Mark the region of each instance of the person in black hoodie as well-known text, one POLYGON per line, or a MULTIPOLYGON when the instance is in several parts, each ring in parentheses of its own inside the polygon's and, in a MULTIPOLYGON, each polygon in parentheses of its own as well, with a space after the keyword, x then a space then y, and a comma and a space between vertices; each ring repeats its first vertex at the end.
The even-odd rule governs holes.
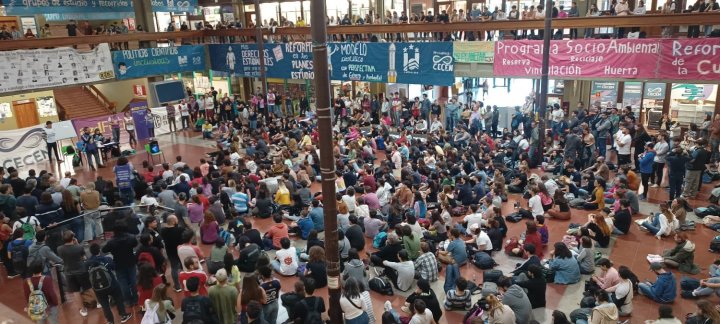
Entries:
POLYGON ((538 265, 535 264, 528 266, 526 273, 528 280, 523 282, 518 282, 517 285, 527 290, 527 295, 529 298, 533 309, 546 307, 546 292, 547 284, 544 277, 542 267, 538 265))
POLYGON ((536 248, 532 243, 527 243, 523 245, 523 250, 528 253, 529 257, 521 264, 517 264, 516 268, 512 271, 513 279, 513 283, 517 283, 528 280, 526 273, 530 265, 541 265, 541 261, 535 254, 536 248))
POLYGON ((399 239, 397 234, 393 231, 388 233, 386 242, 385 246, 381 247, 377 252, 370 254, 369 252, 367 253, 370 258, 371 265, 379 267, 383 267, 383 261, 400 262, 397 255, 403 248, 403 246, 399 239))
POLYGON ((240 272, 246 273, 250 273, 254 272, 257 268, 257 262, 262 252, 259 246, 255 243, 251 243, 248 237, 242 236, 239 241, 238 248, 240 249, 239 256, 237 260, 237 265, 240 272))
POLYGON ((431 290, 430 283, 425 279, 417 279, 417 289, 411 294, 407 298, 404 305, 400 308, 407 313, 411 313, 409 306, 414 304, 415 300, 421 300, 426 303, 427 308, 432 312, 434 320, 438 323, 443 314, 442 310, 439 303, 436 295, 432 289, 431 290))
POLYGON ((140 247, 137 249, 136 254, 139 257, 141 253, 147 252, 151 255, 154 262, 156 272, 160 274, 164 277, 166 266, 166 261, 161 251, 154 244, 155 238, 148 233, 144 233, 139 236, 140 247))
POLYGON ((683 182, 685 177, 685 167, 690 158, 686 152, 679 146, 680 142, 679 140, 673 140, 673 146, 666 158, 666 163, 668 167, 669 193, 669 200, 672 200, 676 197, 681 195, 683 182))
POLYGON ((136 257, 133 250, 138 243, 136 237, 126 231, 127 225, 124 221, 118 221, 114 229, 114 237, 106 243, 102 250, 103 253, 111 253, 116 264, 116 275, 122 291, 125 302, 131 306, 136 305, 138 297, 136 286, 137 282, 136 277, 137 273, 136 266, 136 257))

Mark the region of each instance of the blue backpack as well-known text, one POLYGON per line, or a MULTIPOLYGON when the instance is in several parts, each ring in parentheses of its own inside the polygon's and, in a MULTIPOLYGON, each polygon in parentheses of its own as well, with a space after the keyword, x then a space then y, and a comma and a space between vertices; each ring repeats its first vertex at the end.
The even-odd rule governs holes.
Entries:
POLYGON ((387 238, 387 233, 385 232, 378 232, 380 233, 376 234, 373 240, 373 247, 377 249, 378 249, 385 245, 387 238))

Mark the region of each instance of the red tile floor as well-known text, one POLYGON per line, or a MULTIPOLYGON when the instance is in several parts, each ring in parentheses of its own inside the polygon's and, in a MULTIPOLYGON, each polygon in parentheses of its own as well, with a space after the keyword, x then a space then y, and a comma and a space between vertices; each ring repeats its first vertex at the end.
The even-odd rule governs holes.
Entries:
MULTIPOLYGON (((638 276, 640 280, 649 279, 654 281, 654 276, 649 270, 646 255, 652 253, 657 254, 674 246, 674 242, 670 239, 658 240, 634 227, 628 235, 614 239, 609 249, 602 250, 617 266, 622 265, 630 267, 638 276)), ((204 154, 213 150, 212 146, 213 142, 200 140, 197 133, 179 133, 175 135, 160 136, 161 147, 170 163, 178 154, 191 165, 196 164, 204 154)), ((2 269, 0 276, 0 323, 24 323, 29 322, 22 312, 26 302, 20 295, 22 282, 18 279, 7 279, 2 269), (15 322, 2 322, 9 319, 15 322)), ((550 313, 557 308, 567 313, 578 307, 582 289, 582 284, 567 286, 549 284, 547 291, 547 308, 543 310, 534 310, 534 317, 541 323, 551 323, 550 313)), ((704 276, 707 268, 718 256, 707 251, 710 240, 719 234, 699 225, 690 235, 697 246, 695 262, 704 270, 701 274, 693 277, 700 278, 704 276)), ((79 307, 73 296, 68 296, 68 302, 62 305, 60 316, 60 323, 105 323, 101 310, 91 310, 88 317, 82 318, 78 312, 79 307)), ((630 323, 642 323, 646 320, 656 318, 658 305, 642 296, 635 296, 633 317, 629 318, 630 323)), ((558 221, 550 220, 546 222, 550 233, 550 242, 560 241, 569 223, 585 223, 588 212, 573 209, 571 221, 558 221)), ((92 172, 88 168, 72 170, 81 184, 99 175, 109 179, 114 178, 110 167, 115 163, 109 160, 107 168, 92 172)), ((646 215, 657 210, 657 203, 668 198, 666 191, 660 188, 650 188, 649 203, 642 202, 641 212, 646 215)), ((397 295, 389 297, 372 292, 374 310, 379 321, 384 301, 389 300, 398 311, 404 300, 404 296, 397 295)), ((683 319, 685 314, 695 310, 694 302, 678 298, 672 306, 677 317, 683 319)), ((482 271, 469 264, 461 269, 461 274, 466 278, 482 282, 482 271)), ((509 271, 518 260, 512 260, 500 252, 495 255, 496 260, 501 264, 498 268, 504 271, 509 271)), ((445 312, 440 323, 460 323, 464 314, 460 312, 445 312)), ((292 289, 297 277, 278 277, 282 284, 282 291, 286 292, 292 289)), ((703 187, 703 200, 694 200, 690 202, 694 208, 708 204, 705 199, 712 188, 711 184, 703 187)), ((503 214, 513 212, 513 202, 523 200, 519 195, 511 195, 508 202, 503 205, 503 214)), ((272 221, 268 219, 254 219, 254 226, 264 232, 271 226, 272 221)), ((520 234, 524 227, 523 223, 509 224, 509 237, 520 234)), ((59 166, 40 165, 61 175, 69 166, 68 161, 59 166)), ((132 164, 139 166, 147 157, 143 152, 130 158, 132 164)), ((444 280, 442 271, 441 278, 433 286, 442 303, 442 284, 444 280)), ((136 308, 135 317, 128 323, 139 323, 142 315, 136 308)), ((316 291, 315 295, 327 297, 327 287, 316 291)), ((174 295, 175 305, 179 305, 181 298, 178 293, 170 292, 174 295)), ((373 250, 371 240, 366 239, 366 250, 373 250)), ((319 184, 315 183, 311 189, 320 190, 319 184)), ((296 240, 296 245, 304 247, 304 242, 296 240)), ((711 300, 717 303, 719 298, 712 295, 711 300)), ((676 277, 679 281, 681 275, 676 272, 676 277)), ((209 252, 209 246, 202 247, 209 252)))

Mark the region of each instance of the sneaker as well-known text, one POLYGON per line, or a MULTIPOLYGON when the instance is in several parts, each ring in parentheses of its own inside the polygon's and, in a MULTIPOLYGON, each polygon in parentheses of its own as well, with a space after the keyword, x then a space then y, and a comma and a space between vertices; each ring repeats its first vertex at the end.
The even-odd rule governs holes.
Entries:
POLYGON ((652 187, 650 188, 656 188, 660 186, 658 184, 654 184, 650 186, 652 187))
POLYGON ((102 307, 103 306, 99 303, 97 303, 96 306, 97 309, 101 309, 102 307))
POLYGON ((401 309, 403 312, 407 313, 411 313, 410 309, 406 306, 402 306, 401 309))
POLYGON ((87 317, 88 315, 88 313, 87 308, 84 307, 80 309, 79 312, 82 317, 87 317))
POLYGON ((390 312, 388 311, 392 310, 392 305, 390 301, 389 300, 384 303, 384 309, 386 312, 390 312))
POLYGON ((182 290, 181 288, 175 288, 175 290, 174 288, 175 292, 179 293, 183 291, 182 290))
POLYGON ((132 313, 129 313, 123 316, 121 316, 121 323, 124 323, 131 319, 133 315, 132 313))
POLYGON ((6 277, 9 279, 13 279, 19 276, 19 274, 15 273, 17 274, 10 274, 6 277))

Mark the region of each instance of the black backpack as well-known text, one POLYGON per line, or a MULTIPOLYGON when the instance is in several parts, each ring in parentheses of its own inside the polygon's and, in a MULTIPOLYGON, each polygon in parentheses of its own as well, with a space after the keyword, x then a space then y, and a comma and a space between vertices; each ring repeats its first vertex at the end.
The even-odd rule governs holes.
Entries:
POLYGON ((113 278, 111 273, 104 264, 101 263, 91 264, 88 270, 89 275, 89 279, 92 287, 95 292, 105 294, 109 292, 112 288, 113 278))
POLYGON ((491 269, 495 266, 495 262, 491 256, 486 253, 482 251, 479 251, 474 254, 473 260, 472 260, 474 265, 481 269, 491 269))
POLYGON ((29 254, 29 248, 25 245, 25 241, 22 241, 22 243, 14 245, 11 251, 11 259, 16 273, 20 274, 24 274, 26 270, 27 266, 27 261, 29 254))
POLYGON ((388 278, 382 277, 375 277, 369 280, 369 286, 370 290, 377 292, 383 295, 390 296, 394 295, 393 288, 388 278))
POLYGON ((304 324, 323 324, 322 316, 318 311, 318 298, 316 298, 311 308, 306 302, 306 300, 302 300, 301 302, 306 308, 308 310, 302 322, 304 324))
POLYGON ((714 238, 710 243, 709 247, 709 251, 716 253, 720 252, 720 235, 715 237, 714 238))

